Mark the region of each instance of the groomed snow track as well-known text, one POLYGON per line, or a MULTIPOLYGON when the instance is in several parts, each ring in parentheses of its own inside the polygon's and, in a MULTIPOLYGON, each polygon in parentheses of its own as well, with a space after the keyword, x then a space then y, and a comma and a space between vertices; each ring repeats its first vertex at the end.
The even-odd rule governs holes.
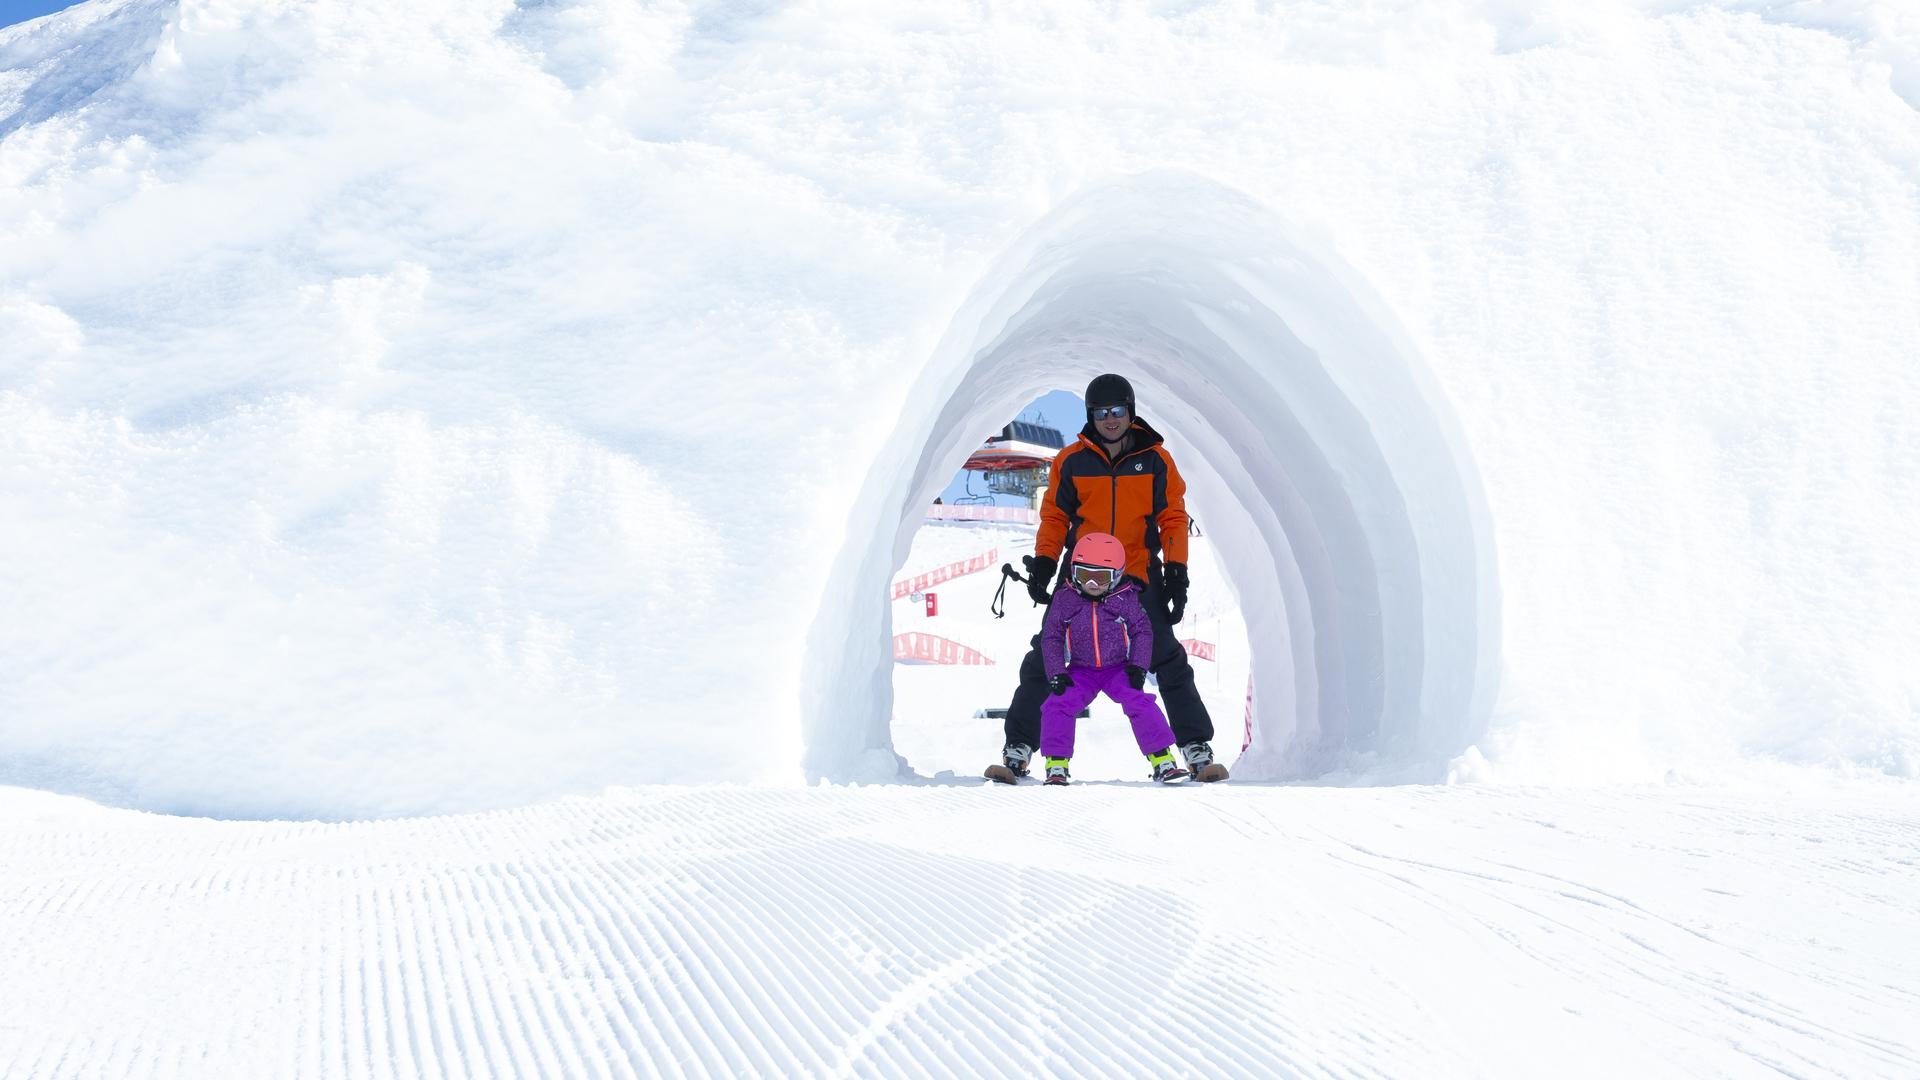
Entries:
POLYGON ((651 788, 480 815, 352 824, 211 822, 108 810, 39 792, 0 790, 0 1074, 10 1078, 150 1077, 1207 1075, 1228 1077, 1522 1075, 1676 1075, 1914 1076, 1920 1065, 1909 1019, 1920 1009, 1920 903, 1911 856, 1920 840, 1911 798, 1750 796, 1655 790, 1566 795, 1478 788, 1164 790, 1097 783, 1068 789, 887 786, 799 790, 651 788))

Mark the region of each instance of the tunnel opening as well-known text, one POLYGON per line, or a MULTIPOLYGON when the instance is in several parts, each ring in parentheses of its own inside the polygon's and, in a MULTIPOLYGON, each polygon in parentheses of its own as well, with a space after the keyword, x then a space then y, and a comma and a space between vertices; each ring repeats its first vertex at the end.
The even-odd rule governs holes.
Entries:
MULTIPOLYGON (((976 776, 984 764, 997 760, 1006 714, 1021 666, 1045 612, 1031 601, 1022 582, 1002 576, 1002 566, 1021 567, 1021 557, 1033 552, 1054 456, 1077 439, 1086 415, 1080 392, 1058 389, 1028 404, 1016 418, 986 434, 932 504, 913 535, 907 561, 890 585, 893 651, 891 736, 894 749, 918 776, 976 776)), ((1245 745, 1250 651, 1242 619, 1203 520, 1210 510, 1187 498, 1185 508, 1193 518, 1186 554, 1193 582, 1183 618, 1173 630, 1192 664, 1195 689, 1216 723, 1214 746, 1224 764, 1232 765, 1245 745)), ((1073 774, 1077 780, 1139 779, 1146 770, 1120 705, 1103 695, 1082 712, 1075 743, 1073 774)), ((1146 687, 1160 693, 1157 676, 1146 687)))
POLYGON ((1498 583, 1487 510, 1464 438, 1442 393, 1383 305, 1346 265, 1249 197, 1190 174, 1156 173, 1090 188, 1035 225, 982 278, 927 364, 857 505, 828 595, 852 600, 823 605, 809 646, 802 704, 805 769, 812 778, 885 779, 907 770, 892 744, 892 622, 886 587, 904 564, 924 510, 980 437, 1042 393, 1110 370, 1127 376, 1187 475, 1190 501, 1210 508, 1207 526, 1246 627, 1252 670, 1251 744, 1235 771, 1240 780, 1300 779, 1338 772, 1406 777, 1460 753, 1484 731, 1499 669, 1498 583))

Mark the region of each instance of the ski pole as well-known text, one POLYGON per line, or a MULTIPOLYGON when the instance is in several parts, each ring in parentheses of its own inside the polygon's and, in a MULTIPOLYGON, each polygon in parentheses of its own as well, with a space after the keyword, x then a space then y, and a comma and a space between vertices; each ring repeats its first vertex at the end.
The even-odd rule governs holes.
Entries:
POLYGON ((1014 570, 1010 563, 1004 563, 1002 569, 1002 577, 990 606, 990 611, 996 619, 1004 618, 1004 595, 1007 584, 1007 579, 1011 578, 1025 584, 1027 579, 1014 570))

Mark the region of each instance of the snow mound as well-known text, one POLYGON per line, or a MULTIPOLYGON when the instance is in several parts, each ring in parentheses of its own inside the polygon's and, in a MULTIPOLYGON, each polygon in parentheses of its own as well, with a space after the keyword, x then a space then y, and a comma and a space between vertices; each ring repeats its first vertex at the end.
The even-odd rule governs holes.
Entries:
POLYGON ((760 782, 903 776, 891 739, 885 586, 941 473, 1040 389, 1078 389, 1101 366, 1133 367, 1146 416, 1168 430, 1255 640, 1257 740, 1246 776, 1583 782, 1726 774, 1773 761, 1910 777, 1920 772, 1919 443, 1920 161, 1911 4, 1451 4, 1333 11, 1311 3, 1041 10, 751 5, 640 8, 607 0, 292 3, 100 0, 0 32, 0 682, 0 780, 152 809, 235 816, 359 817, 504 806, 615 784, 707 777, 760 782))

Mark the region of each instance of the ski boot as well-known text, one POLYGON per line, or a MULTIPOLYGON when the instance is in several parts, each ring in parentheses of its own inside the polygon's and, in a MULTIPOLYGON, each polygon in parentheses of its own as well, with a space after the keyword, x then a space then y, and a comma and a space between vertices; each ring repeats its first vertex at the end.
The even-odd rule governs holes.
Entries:
POLYGON ((987 778, 1003 784, 1016 784, 1029 776, 1032 749, 1024 744, 1012 743, 1003 748, 1003 764, 988 767, 984 774, 987 778))
POLYGON ((1191 774, 1185 769, 1180 767, 1176 762, 1170 748, 1166 748, 1147 757, 1151 768, 1150 779, 1160 783, 1180 783, 1191 779, 1191 774))
POLYGON ((1195 779, 1207 783, 1222 781, 1228 779, 1229 773, 1225 766, 1215 761, 1212 749, 1206 741, 1196 741, 1182 746, 1181 751, 1189 770, 1195 779))
POLYGON ((1046 761, 1045 784, 1049 786, 1065 786, 1069 784, 1069 758, 1048 757, 1046 761))

